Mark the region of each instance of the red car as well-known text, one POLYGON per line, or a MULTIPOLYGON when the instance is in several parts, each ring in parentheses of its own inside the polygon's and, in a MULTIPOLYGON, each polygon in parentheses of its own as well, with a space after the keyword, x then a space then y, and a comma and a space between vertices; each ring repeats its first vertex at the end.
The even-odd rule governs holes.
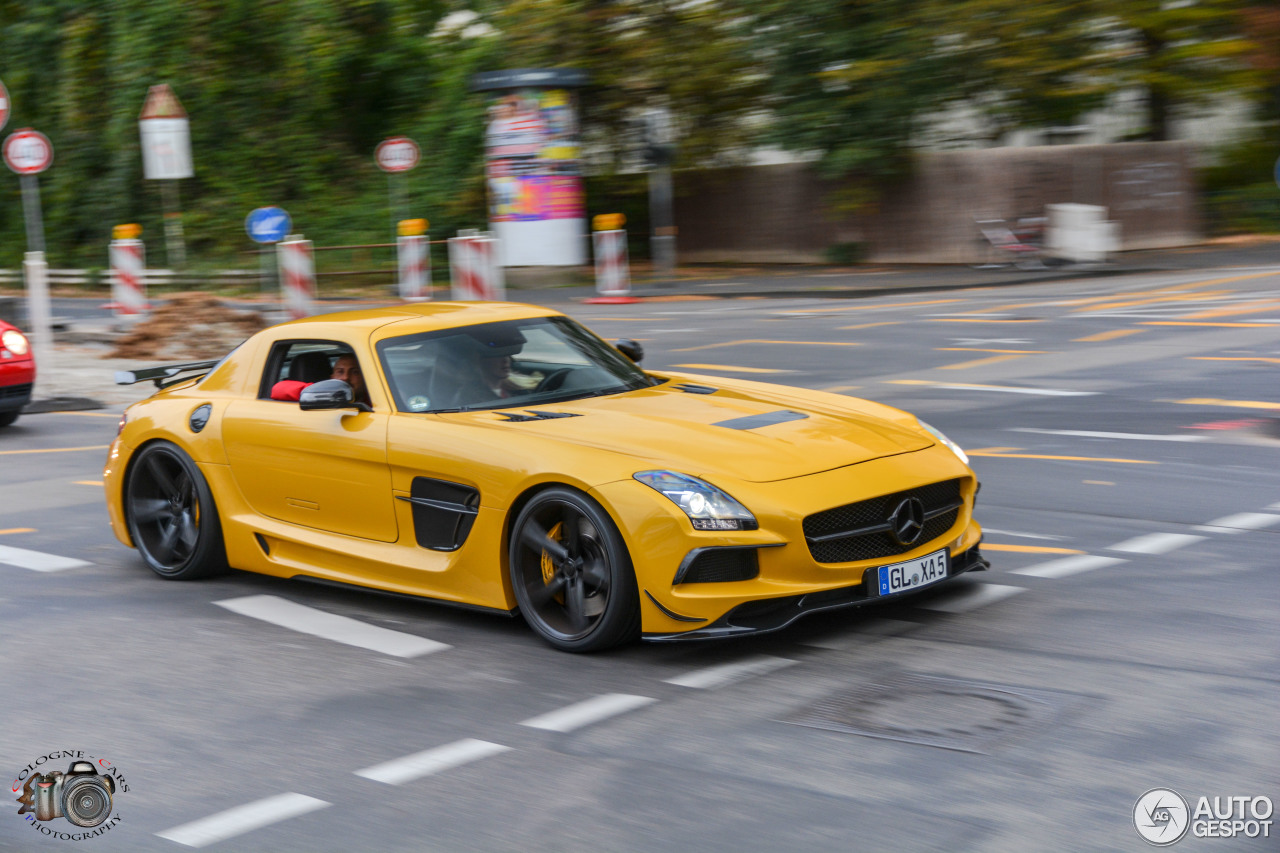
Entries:
POLYGON ((15 422, 23 408, 30 402, 35 376, 35 366, 29 341, 25 335, 14 326, 0 318, 0 427, 6 427, 15 422))

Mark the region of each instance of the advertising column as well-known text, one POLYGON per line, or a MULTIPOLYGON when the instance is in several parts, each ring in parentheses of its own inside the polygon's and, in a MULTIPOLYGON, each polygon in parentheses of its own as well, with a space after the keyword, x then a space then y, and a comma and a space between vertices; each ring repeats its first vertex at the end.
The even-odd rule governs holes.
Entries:
POLYGON ((490 228, 500 240, 503 266, 572 266, 586 263, 586 221, 577 115, 577 88, 588 82, 586 72, 576 69, 524 69, 475 74, 472 89, 490 93, 486 131, 486 171, 490 228))

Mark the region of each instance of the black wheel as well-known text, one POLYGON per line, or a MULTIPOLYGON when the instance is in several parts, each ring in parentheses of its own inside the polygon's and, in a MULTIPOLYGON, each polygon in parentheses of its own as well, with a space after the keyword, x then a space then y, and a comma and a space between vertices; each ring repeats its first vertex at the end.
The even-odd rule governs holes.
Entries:
POLYGON ((20 410, 12 410, 4 412, 0 412, 0 428, 6 427, 11 425, 16 421, 20 414, 20 410))
POLYGON ((522 615, 532 629, 555 648, 575 652, 597 651, 629 641, 639 635, 639 597, 629 555, 619 532, 607 513, 595 502, 577 490, 557 487, 539 493, 523 508, 512 527, 510 566, 512 583, 522 615))
POLYGON ((564 383, 569 374, 572 372, 573 368, 560 368, 546 375, 539 383, 534 390, 535 393, 559 389, 564 383))
POLYGON ((133 541, 147 563, 157 574, 169 579, 190 579, 210 575, 226 567, 225 548, 219 519, 210 489, 195 463, 177 445, 160 441, 145 446, 131 464, 124 492, 125 512, 133 541))

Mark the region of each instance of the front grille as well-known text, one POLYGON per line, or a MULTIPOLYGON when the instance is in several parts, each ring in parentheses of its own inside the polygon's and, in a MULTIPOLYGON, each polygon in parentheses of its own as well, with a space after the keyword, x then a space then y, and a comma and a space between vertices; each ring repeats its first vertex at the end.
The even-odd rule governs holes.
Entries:
POLYGON ((756 577, 759 572, 758 560, 755 548, 710 548, 697 553, 680 574, 677 583, 704 583, 749 580, 756 577))
POLYGON ((803 528, 813 558, 820 563, 836 563, 878 559, 902 554, 941 536, 955 524, 961 507, 956 506, 925 521, 923 531, 914 544, 904 546, 898 543, 888 531, 857 533, 856 531, 885 524, 890 515, 902 500, 911 497, 920 499, 927 515, 961 501, 961 479, 953 479, 862 501, 817 513, 804 519, 803 528), (811 540, 844 532, 849 531, 850 535, 818 541, 811 540))
POLYGON ((5 386, 0 386, 0 399, 19 398, 25 398, 30 397, 33 385, 30 383, 5 386))

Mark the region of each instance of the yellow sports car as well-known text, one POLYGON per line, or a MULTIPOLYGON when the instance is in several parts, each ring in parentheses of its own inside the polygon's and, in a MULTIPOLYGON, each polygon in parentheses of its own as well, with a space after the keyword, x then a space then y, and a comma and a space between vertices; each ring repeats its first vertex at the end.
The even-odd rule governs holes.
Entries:
POLYGON ((904 412, 864 400, 755 382, 641 370, 639 345, 625 340, 612 347, 563 314, 525 304, 440 302, 319 316, 266 328, 218 362, 187 363, 119 374, 118 383, 154 380, 161 390, 126 410, 103 476, 113 530, 163 578, 190 579, 226 567, 368 587, 523 617, 537 634, 559 649, 587 652, 629 641, 721 637, 778 629, 809 612, 890 600, 985 566, 972 510, 978 485, 962 451, 936 430, 904 412))

